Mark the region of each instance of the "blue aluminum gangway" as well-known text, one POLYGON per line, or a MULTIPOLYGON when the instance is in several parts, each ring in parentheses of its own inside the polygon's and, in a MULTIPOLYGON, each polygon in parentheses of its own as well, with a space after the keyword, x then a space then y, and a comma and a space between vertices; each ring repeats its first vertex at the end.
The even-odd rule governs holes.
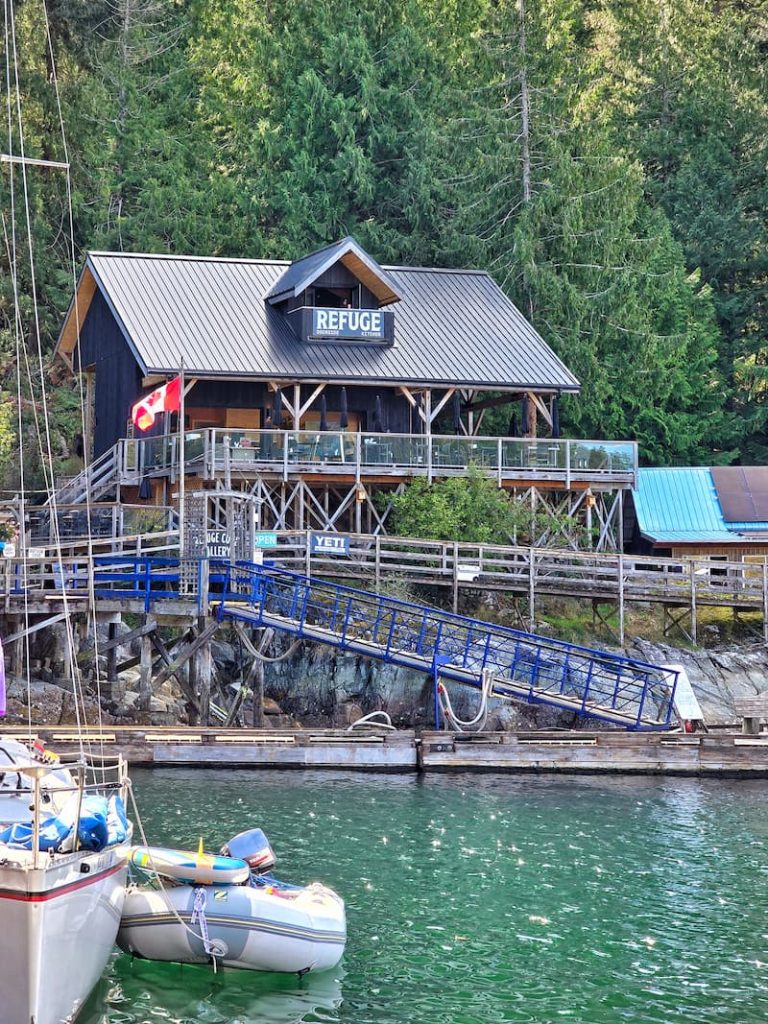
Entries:
POLYGON ((312 578, 284 570, 239 563, 211 576, 211 587, 220 587, 222 593, 209 595, 219 619, 235 619, 327 645, 481 689, 487 672, 492 675, 491 695, 547 705, 606 721, 632 730, 667 729, 672 723, 677 672, 660 666, 516 630, 383 595, 312 578))
MULTIPOLYGON (((446 612, 433 607, 298 574, 277 567, 199 560, 196 564, 197 577, 190 591, 189 563, 182 574, 178 559, 113 555, 94 558, 93 581, 97 599, 138 600, 146 613, 170 599, 196 602, 198 612, 215 614, 220 620, 239 620, 410 669, 481 690, 491 676, 491 695, 553 707, 598 719, 632 730, 669 729, 675 715, 674 699, 678 673, 669 668, 446 612)), ((82 573, 69 566, 63 586, 82 597, 84 582, 82 573)), ((17 580, 10 588, 15 596, 23 592, 17 580)))

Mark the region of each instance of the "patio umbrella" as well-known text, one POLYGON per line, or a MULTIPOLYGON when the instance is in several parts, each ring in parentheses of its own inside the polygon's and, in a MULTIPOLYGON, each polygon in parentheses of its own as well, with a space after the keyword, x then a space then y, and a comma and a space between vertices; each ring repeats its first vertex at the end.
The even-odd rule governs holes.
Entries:
POLYGON ((320 431, 328 431, 327 414, 327 402, 325 393, 323 392, 320 397, 320 423, 319 427, 320 431))
POLYGON ((339 424, 341 429, 346 429, 348 426, 348 412, 346 387, 342 386, 340 394, 340 419, 339 424))
POLYGON ((461 403, 458 391, 454 391, 452 398, 452 412, 454 432, 458 435, 460 433, 461 421, 461 403))
POLYGON ((152 498, 152 492, 151 483, 149 477, 143 476, 140 483, 138 495, 140 500, 148 500, 152 498))
POLYGON ((272 416, 272 423, 273 427, 279 427, 281 422, 282 408, 281 393, 278 387, 273 393, 272 416))
POLYGON ((559 407, 560 399, 559 395, 554 398, 552 405, 552 437, 556 439, 561 437, 559 407))
POLYGON ((507 436, 513 438, 518 436, 518 427, 517 414, 513 411, 509 420, 507 431, 507 436))
POLYGON ((377 393, 375 397, 375 403, 373 417, 373 432, 383 432, 382 406, 380 397, 377 393))
POLYGON ((522 399, 521 405, 522 427, 522 435, 527 437, 529 421, 529 407, 530 405, 528 396, 526 393, 522 399))

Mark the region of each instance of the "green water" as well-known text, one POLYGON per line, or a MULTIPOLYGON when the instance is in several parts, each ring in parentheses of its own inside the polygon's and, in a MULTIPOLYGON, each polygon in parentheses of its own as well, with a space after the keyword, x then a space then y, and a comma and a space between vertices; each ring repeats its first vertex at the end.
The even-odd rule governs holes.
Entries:
POLYGON ((281 876, 294 881, 323 880, 347 900, 349 942, 339 969, 302 980, 236 971, 215 977, 208 969, 149 964, 117 954, 78 1024, 291 1024, 298 1021, 361 1024, 491 1024, 496 1021, 579 1024, 675 1022, 749 1024, 768 1021, 767 784, 671 779, 593 779, 483 776, 415 777, 297 773, 178 770, 134 773, 135 790, 151 842, 189 847, 203 834, 210 849, 245 827, 263 826, 278 853, 281 876))

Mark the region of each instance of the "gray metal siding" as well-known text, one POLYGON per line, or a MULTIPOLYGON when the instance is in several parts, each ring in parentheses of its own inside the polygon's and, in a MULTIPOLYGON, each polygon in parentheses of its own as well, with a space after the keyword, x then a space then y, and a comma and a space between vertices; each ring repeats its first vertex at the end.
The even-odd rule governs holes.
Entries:
POLYGON ((425 269, 385 268, 403 298, 395 309, 395 347, 339 343, 305 345, 296 338, 280 311, 263 300, 285 271, 285 263, 97 253, 89 257, 90 267, 123 324, 149 372, 172 373, 183 356, 188 372, 203 375, 247 374, 256 377, 379 383, 406 383, 439 386, 455 384, 493 388, 578 390, 578 381, 486 273, 475 271, 437 271, 425 269))

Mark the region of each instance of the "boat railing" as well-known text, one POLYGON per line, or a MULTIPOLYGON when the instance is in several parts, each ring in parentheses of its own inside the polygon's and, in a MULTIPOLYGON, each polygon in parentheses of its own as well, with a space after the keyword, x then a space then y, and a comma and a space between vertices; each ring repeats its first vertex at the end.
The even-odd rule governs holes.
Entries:
MULTIPOLYGON (((55 772, 67 771, 73 779, 73 785, 57 785, 55 791, 57 795, 73 794, 77 796, 77 807, 71 833, 78 838, 84 798, 88 795, 118 794, 126 806, 129 784, 127 760, 121 754, 99 755, 89 753, 58 757, 49 753, 43 754, 41 759, 19 767, 18 771, 31 780, 33 790, 32 811, 32 843, 33 867, 38 868, 41 862, 40 833, 43 825, 52 815, 51 804, 42 800, 44 779, 55 772)), ((78 850, 76 837, 73 853, 78 850)))

